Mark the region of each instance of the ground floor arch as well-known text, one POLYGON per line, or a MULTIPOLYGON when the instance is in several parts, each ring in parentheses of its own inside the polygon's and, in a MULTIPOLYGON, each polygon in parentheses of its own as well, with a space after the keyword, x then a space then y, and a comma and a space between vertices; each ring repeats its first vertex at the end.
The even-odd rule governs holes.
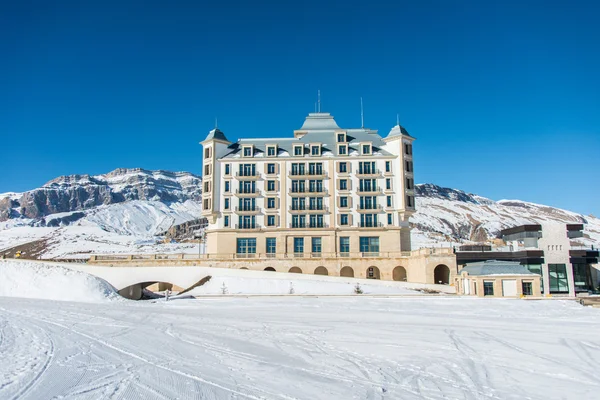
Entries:
POLYGON ((239 269, 248 270, 248 268, 246 267, 242 267, 239 269))
POLYGON ((328 271, 324 266, 320 266, 316 268, 314 272, 315 275, 328 275, 328 271))
POLYGON ((263 270, 266 271, 276 271, 276 269, 272 267, 267 267, 263 270))
POLYGON ((344 266, 340 271, 340 276, 343 277, 354 277, 354 269, 348 266, 344 266))
POLYGON ((405 268, 401 266, 399 266, 394 268, 392 272, 392 276, 394 281, 407 281, 407 272, 405 268))
POLYGON ((377 280, 381 279, 381 274, 379 268, 376 266, 371 266, 367 268, 366 278, 369 279, 377 279, 377 280))
POLYGON ((440 264, 435 267, 434 272, 434 283, 439 284, 449 284, 450 282, 450 271, 449 267, 444 264, 440 264))
POLYGON ((301 269, 298 267, 292 267, 289 269, 289 273, 297 273, 301 274, 303 273, 301 269))

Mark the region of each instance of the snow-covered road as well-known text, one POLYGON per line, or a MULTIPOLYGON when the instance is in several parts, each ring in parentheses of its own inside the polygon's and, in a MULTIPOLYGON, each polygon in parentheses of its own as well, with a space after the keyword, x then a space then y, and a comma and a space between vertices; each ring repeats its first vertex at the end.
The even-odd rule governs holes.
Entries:
POLYGON ((0 297, 0 399, 106 399, 395 399, 591 399, 600 397, 600 310, 582 307, 569 301, 535 301, 459 298, 307 298, 290 296, 269 298, 221 298, 150 303, 138 302, 77 303, 0 297))

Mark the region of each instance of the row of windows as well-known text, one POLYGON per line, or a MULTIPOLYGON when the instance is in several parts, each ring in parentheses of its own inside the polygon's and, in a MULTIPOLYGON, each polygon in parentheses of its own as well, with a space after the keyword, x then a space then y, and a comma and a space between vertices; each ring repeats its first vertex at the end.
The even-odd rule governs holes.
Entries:
MULTIPOLYGON (((292 146, 293 156, 297 156, 299 157, 307 155, 314 156, 322 156, 322 144, 308 144, 308 147, 304 144, 296 144, 292 146)), ((242 157, 247 158, 254 157, 257 152, 253 145, 242 145, 242 157)), ((338 142, 337 146, 339 155, 348 155, 349 145, 346 141, 345 133, 344 135, 344 140, 338 142)), ((364 143, 359 145, 360 155, 371 155, 373 151, 372 145, 369 143, 364 143)), ((274 145, 267 145, 266 148, 267 157, 276 157, 279 152, 278 146, 274 145)), ((209 159, 211 155, 210 148, 205 148, 205 159, 209 159)), ((338 137, 339 140, 342 137, 338 137)))
MULTIPOLYGON (((308 175, 323 175, 323 163, 291 163, 291 175, 306 175, 308 170, 308 175)), ((376 162, 372 161, 367 162, 359 162, 358 174, 378 174, 379 172, 376 167, 376 162)), ((256 176, 256 164, 249 164, 241 163, 239 166, 239 176, 256 176)), ((277 168, 275 163, 266 163, 266 173, 271 175, 276 173, 277 168)), ((338 162, 338 173, 348 173, 348 162, 338 162)), ((385 161, 385 172, 390 174, 392 170, 391 161, 385 161)), ((231 164, 224 164, 224 171, 225 175, 231 175, 231 164)), ((210 175, 211 165, 205 165, 205 175, 210 175)))
MULTIPOLYGON (((528 296, 534 295, 533 294, 533 282, 529 281, 522 281, 522 294, 528 296)), ((485 281, 483 282, 484 288, 484 296, 493 296, 494 294, 494 281, 485 281)))
MULTIPOLYGON (((302 237, 293 237, 293 252, 299 254, 305 252, 307 243, 310 239, 310 249, 312 253, 322 253, 322 237, 316 237, 306 238, 302 237)), ((379 237, 359 237, 359 251, 362 253, 379 253, 380 249, 380 244, 379 237)), ((257 246, 256 243, 256 238, 237 238, 236 252, 239 254, 255 254, 257 246)), ((339 237, 339 253, 351 253, 350 237, 339 237)), ((266 254, 275 254, 277 250, 277 242, 276 238, 265 238, 266 254)))
MULTIPOLYGON (((318 214, 316 215, 292 215, 290 228, 327 228, 323 215, 318 214)), ((359 226, 363 228, 378 227, 384 226, 379 222, 377 214, 361 214, 359 226)), ((239 216, 237 229, 254 229, 258 227, 256 223, 256 216, 239 216)), ((276 227, 278 224, 278 216, 274 215, 266 215, 265 222, 267 227, 276 227)), ((339 221, 339 226, 350 226, 349 214, 340 214, 339 221)), ((231 223, 230 215, 224 216, 224 227, 230 227, 231 223)), ((387 225, 393 225, 393 213, 387 214, 387 225)))

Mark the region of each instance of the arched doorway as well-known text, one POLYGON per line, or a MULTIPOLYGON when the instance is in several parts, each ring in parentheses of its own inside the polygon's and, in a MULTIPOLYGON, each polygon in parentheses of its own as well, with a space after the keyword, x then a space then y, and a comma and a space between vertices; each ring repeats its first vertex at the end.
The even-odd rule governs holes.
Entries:
POLYGON ((297 273, 302 274, 302 270, 298 267, 291 267, 289 271, 289 273, 297 273))
POLYGON ((314 272, 315 275, 328 275, 328 271, 325 267, 321 266, 320 266, 316 268, 314 272))
POLYGON ((449 267, 443 264, 439 264, 434 270, 434 283, 439 284, 449 284, 450 278, 450 271, 449 267))
POLYGON ((248 270, 248 268, 246 267, 242 267, 239 269, 248 270))
POLYGON ((366 278, 369 279, 375 279, 379 280, 380 278, 380 272, 379 268, 375 266, 372 266, 367 269, 367 273, 366 278))
POLYGON ((401 266, 399 266, 393 269, 393 280, 396 281, 407 281, 407 273, 405 268, 401 266))
POLYGON ((340 274, 341 277, 354 277, 354 271, 351 267, 347 266, 346 266, 341 269, 340 274))
POLYGON ((271 267, 267 267, 263 270, 266 271, 276 271, 275 268, 271 267))

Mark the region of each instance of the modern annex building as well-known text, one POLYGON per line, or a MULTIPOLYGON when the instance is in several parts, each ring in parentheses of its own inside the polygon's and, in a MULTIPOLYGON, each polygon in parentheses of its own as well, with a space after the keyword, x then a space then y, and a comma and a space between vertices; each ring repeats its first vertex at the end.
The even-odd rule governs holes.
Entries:
POLYGON ((456 272, 455 258, 450 249, 411 251, 409 219, 415 211, 413 168, 413 137, 398 123, 384 138, 375 130, 365 128, 341 129, 331 114, 318 112, 307 115, 302 127, 286 138, 243 138, 232 144, 218 128, 213 129, 201 143, 203 147, 203 215, 209 220, 206 232, 206 257, 217 260, 236 260, 230 267, 361 277, 431 283, 451 283, 450 275, 456 272))

